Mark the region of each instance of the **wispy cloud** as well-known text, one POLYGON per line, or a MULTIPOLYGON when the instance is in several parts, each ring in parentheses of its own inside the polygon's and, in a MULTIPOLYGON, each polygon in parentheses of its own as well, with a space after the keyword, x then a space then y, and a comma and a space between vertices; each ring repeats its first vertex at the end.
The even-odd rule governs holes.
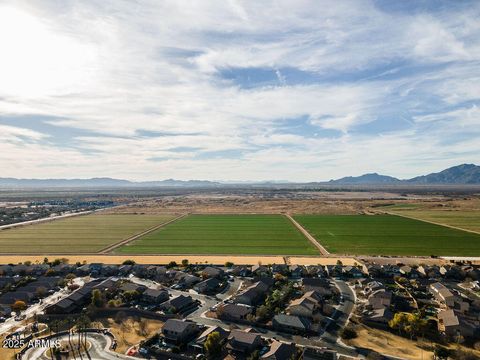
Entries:
POLYGON ((371 1, 349 1, 318 4, 314 1, 289 2, 221 1, 184 2, 180 1, 49 1, 37 2, 3 0, 0 4, 0 154, 0 161, 5 175, 23 177, 63 177, 112 176, 135 179, 179 178, 320 180, 370 171, 379 171, 405 177, 463 162, 476 162, 480 153, 479 115, 480 91, 480 5, 476 1, 447 4, 440 9, 433 6, 415 7, 414 3, 402 7, 371 1), (26 116, 33 120, 16 124, 10 120, 26 116))

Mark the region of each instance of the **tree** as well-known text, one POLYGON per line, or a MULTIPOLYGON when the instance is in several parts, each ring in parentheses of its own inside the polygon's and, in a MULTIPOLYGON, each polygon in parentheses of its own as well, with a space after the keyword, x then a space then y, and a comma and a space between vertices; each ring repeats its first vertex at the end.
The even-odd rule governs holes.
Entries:
POLYGON ((92 300, 91 304, 95 307, 97 308, 101 308, 105 306, 105 298, 101 291, 98 289, 94 289, 92 292, 92 300))
POLYGON ((56 274, 55 270, 51 268, 50 268, 45 272, 45 276, 55 276, 56 274))
POLYGON ((256 350, 246 359, 249 360, 258 360, 260 358, 260 354, 258 350, 256 350))
POLYGON ((126 265, 135 265, 136 263, 134 260, 128 259, 126 260, 121 264, 126 265))
POLYGON ((182 263, 182 267, 187 267, 189 266, 189 262, 188 259, 183 259, 181 263, 182 263))
POLYGON ((409 333, 411 338, 420 334, 420 333, 424 333, 428 323, 425 319, 423 319, 419 313, 411 313, 407 315, 407 319, 408 323, 405 328, 406 332, 409 333))
POLYGON ((347 340, 353 339, 357 337, 358 336, 356 330, 351 327, 346 327, 342 329, 341 334, 340 334, 342 339, 347 340))
POLYGON ((442 360, 446 360, 451 355, 451 351, 448 349, 442 346, 438 345, 436 345, 434 351, 434 359, 442 360))
POLYGON ((135 290, 130 290, 132 291, 125 291, 122 295, 123 298, 125 302, 129 302, 134 300, 138 298, 140 296, 139 292, 135 290))
POLYGON ((27 307, 26 303, 24 301, 18 300, 11 305, 11 309, 16 312, 20 312, 26 309, 27 307))
POLYGON ((259 320, 264 320, 270 317, 271 311, 269 306, 265 305, 262 305, 258 307, 256 311, 256 315, 259 320))
POLYGON ((211 359, 214 358, 220 354, 222 347, 222 340, 219 332, 215 331, 211 333, 210 333, 207 338, 204 344, 204 348, 207 355, 207 358, 211 359))
POLYGON ((123 311, 119 311, 115 316, 114 321, 116 322, 114 323, 120 324, 126 320, 127 316, 125 312, 123 311))
POLYGON ((47 293, 47 289, 45 287, 41 286, 36 289, 36 294, 37 298, 41 298, 45 297, 47 293))
POLYGON ((76 275, 72 273, 70 273, 66 275, 65 278, 67 280, 70 282, 77 277, 76 276, 76 275))
POLYGON ((148 333, 148 323, 146 319, 142 318, 141 318, 139 322, 139 324, 138 328, 139 328, 138 332, 140 336, 146 336, 148 333))
POLYGON ((402 334, 403 331, 405 331, 405 327, 407 326, 409 322, 407 313, 400 312, 395 314, 393 319, 389 321, 389 324, 390 328, 398 330, 399 334, 402 334))
POLYGON ((231 268, 235 265, 233 264, 235 263, 228 261, 224 263, 225 267, 230 268, 231 268))
POLYGON ((177 267, 177 263, 175 261, 171 261, 167 266, 167 268, 170 268, 177 267))

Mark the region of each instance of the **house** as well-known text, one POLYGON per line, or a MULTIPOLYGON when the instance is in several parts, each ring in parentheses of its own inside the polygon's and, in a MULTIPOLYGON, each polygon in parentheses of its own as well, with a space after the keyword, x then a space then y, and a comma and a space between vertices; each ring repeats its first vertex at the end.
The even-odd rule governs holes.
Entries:
POLYGON ((446 305, 448 307, 453 307, 454 305, 455 297, 449 289, 444 285, 441 283, 437 282, 430 285, 429 290, 432 293, 436 300, 442 304, 446 305))
POLYGON ((78 308, 76 303, 69 298, 65 298, 54 304, 50 305, 45 308, 45 313, 49 315, 56 314, 70 314, 74 313, 77 308, 78 308))
POLYGON ((283 264, 274 264, 271 266, 271 270, 273 274, 277 274, 288 275, 289 269, 289 268, 287 265, 283 264))
POLYGON ((190 288, 195 284, 203 280, 199 277, 181 272, 177 272, 175 276, 175 280, 180 287, 186 289, 186 288, 190 288))
POLYGON ((354 278, 360 278, 364 276, 362 270, 355 266, 344 266, 342 269, 342 274, 347 277, 354 278))
POLYGON ((203 344, 211 333, 215 332, 219 333, 220 337, 222 340, 222 342, 226 340, 228 337, 230 333, 229 331, 222 328, 218 326, 210 326, 202 333, 197 337, 196 342, 198 344, 203 344))
POLYGON ((142 300, 148 303, 153 304, 160 304, 164 302, 169 300, 169 295, 167 291, 165 290, 147 289, 142 295, 142 300))
POLYGON ((256 333, 251 332, 247 332, 239 330, 232 330, 228 338, 227 348, 229 351, 236 352, 244 354, 249 354, 257 349, 261 347, 262 343, 260 335, 256 333))
POLYGON ((235 297, 235 302, 242 304, 249 305, 255 305, 261 301, 265 296, 270 287, 266 282, 262 281, 258 281, 240 293, 235 297))
POLYGON ((327 348, 322 349, 306 347, 304 350, 302 358, 304 360, 336 360, 338 359, 338 355, 336 351, 327 349, 327 348))
POLYGON ((311 325, 311 321, 306 318, 302 317, 282 314, 278 314, 273 317, 272 324, 275 329, 283 332, 300 333, 305 333, 310 331, 311 325))
POLYGON ((302 281, 302 285, 305 291, 316 291, 322 295, 323 296, 331 296, 333 292, 331 288, 330 284, 328 280, 324 278, 303 278, 302 281))
POLYGON ((118 270, 119 277, 120 276, 126 276, 130 274, 133 267, 132 265, 121 265, 118 270))
MULTIPOLYGON (((292 301, 286 309, 288 314, 296 316, 301 316, 305 317, 312 318, 315 312, 321 307, 320 300, 313 296, 309 296, 306 294, 298 299, 292 301)), ((309 293, 318 294, 317 292, 313 291, 309 293)))
POLYGON ((376 291, 382 289, 384 289, 384 284, 378 281, 369 281, 365 286, 363 291, 366 296, 367 294, 367 296, 376 291))
POLYGON ((9 305, 0 304, 0 317, 8 317, 11 315, 12 309, 11 311, 11 306, 9 305))
POLYGON ((123 292, 130 292, 135 291, 140 294, 144 292, 147 288, 147 287, 143 285, 137 284, 130 282, 125 282, 120 286, 120 290, 123 292))
POLYGON ((296 348, 294 344, 290 344, 284 343, 274 340, 270 346, 270 350, 262 356, 261 355, 261 359, 274 360, 285 360, 292 359, 296 352, 296 348))
POLYGON ((253 265, 251 270, 255 275, 260 276, 265 276, 269 274, 269 268, 263 265, 253 265))
POLYGON ((201 273, 203 278, 222 278, 224 275, 224 270, 221 269, 216 267, 209 266, 204 269, 203 269, 201 273))
POLYGON ((391 305, 392 299, 392 292, 388 291, 384 289, 379 289, 371 294, 368 299, 368 307, 372 309, 381 309, 385 307, 389 307, 391 305))
POLYGON ((180 295, 171 299, 160 304, 160 308, 164 310, 168 311, 172 313, 177 313, 182 311, 190 307, 194 304, 194 302, 191 296, 180 295))
POLYGON ((438 313, 438 331, 450 337, 455 337, 459 335, 468 338, 473 338, 480 335, 480 323, 478 320, 474 320, 454 311, 455 310, 450 309, 446 310, 443 310, 438 313))
POLYGON ((196 334, 199 330, 197 325, 193 322, 183 320, 175 319, 168 319, 164 324, 162 328, 162 333, 165 339, 168 341, 176 344, 185 343, 192 339, 196 334))
POLYGON ((209 278, 205 280, 200 282, 195 285, 194 285, 193 289, 199 293, 206 294, 215 292, 220 287, 221 283, 217 278, 209 278))
POLYGON ((393 314, 388 307, 382 307, 380 308, 374 308, 374 309, 363 314, 363 321, 366 323, 386 325, 388 325, 388 322, 393 319, 393 314))
POLYGON ((247 266, 235 266, 231 271, 231 272, 233 275, 243 277, 250 276, 252 272, 251 269, 251 267, 247 266))
POLYGON ((0 296, 0 304, 8 305, 12 305, 13 304, 17 301, 22 301, 26 303, 28 303, 32 301, 36 297, 34 293, 27 291, 18 290, 16 291, 7 293, 0 296))
POLYGON ((90 266, 87 264, 81 266, 76 268, 75 273, 78 276, 86 276, 90 274, 90 266))
POLYGON ((246 320, 248 315, 252 313, 252 308, 248 306, 244 305, 230 304, 226 304, 217 308, 217 315, 221 318, 228 320, 239 321, 246 320))
POLYGON ((307 274, 306 270, 304 266, 296 265, 290 265, 289 268, 290 276, 295 279, 298 279, 306 275, 307 274))
POLYGON ((93 286, 92 290, 93 289, 97 289, 103 292, 109 292, 111 293, 117 290, 119 283, 119 279, 115 277, 110 277, 93 286))

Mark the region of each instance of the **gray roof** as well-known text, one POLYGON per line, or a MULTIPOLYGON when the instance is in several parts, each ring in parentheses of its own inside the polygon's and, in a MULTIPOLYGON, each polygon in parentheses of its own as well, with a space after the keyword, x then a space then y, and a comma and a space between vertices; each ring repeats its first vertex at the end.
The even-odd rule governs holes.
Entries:
POLYGON ((307 330, 310 328, 311 322, 307 319, 301 317, 289 315, 281 314, 277 314, 279 315, 275 315, 274 320, 276 323, 290 327, 307 330))
POLYGON ((181 333, 193 325, 197 326, 195 324, 195 323, 177 319, 168 319, 164 324, 162 328, 162 332, 166 330, 181 333))
POLYGON ((232 340, 238 343, 241 343, 251 345, 253 344, 260 339, 260 335, 256 333, 245 332, 245 331, 235 329, 231 331, 229 338, 229 340, 232 340))

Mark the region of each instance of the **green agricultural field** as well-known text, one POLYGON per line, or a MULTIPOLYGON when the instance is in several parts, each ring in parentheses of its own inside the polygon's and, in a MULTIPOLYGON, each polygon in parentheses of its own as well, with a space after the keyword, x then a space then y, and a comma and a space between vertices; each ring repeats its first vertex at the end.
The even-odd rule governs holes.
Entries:
POLYGON ((422 220, 424 220, 469 230, 480 232, 480 211, 445 210, 432 210, 396 209, 392 212, 422 220))
POLYGON ((318 255, 318 251, 296 228, 285 216, 277 215, 191 215, 168 225, 118 249, 117 253, 142 254, 241 254, 250 255, 254 254, 271 255, 318 255))
POLYGON ((373 216, 361 215, 334 215, 330 216, 304 215, 293 217, 331 253, 367 255, 424 255, 480 256, 480 235, 466 232, 424 222, 392 215, 377 215, 373 216))
POLYGON ((93 214, 91 215, 78 216, 31 225, 8 229, 0 231, 0 253, 32 253, 46 254, 87 253, 96 252, 109 245, 130 237, 173 218, 168 215, 152 216, 148 215, 107 215, 93 214))

